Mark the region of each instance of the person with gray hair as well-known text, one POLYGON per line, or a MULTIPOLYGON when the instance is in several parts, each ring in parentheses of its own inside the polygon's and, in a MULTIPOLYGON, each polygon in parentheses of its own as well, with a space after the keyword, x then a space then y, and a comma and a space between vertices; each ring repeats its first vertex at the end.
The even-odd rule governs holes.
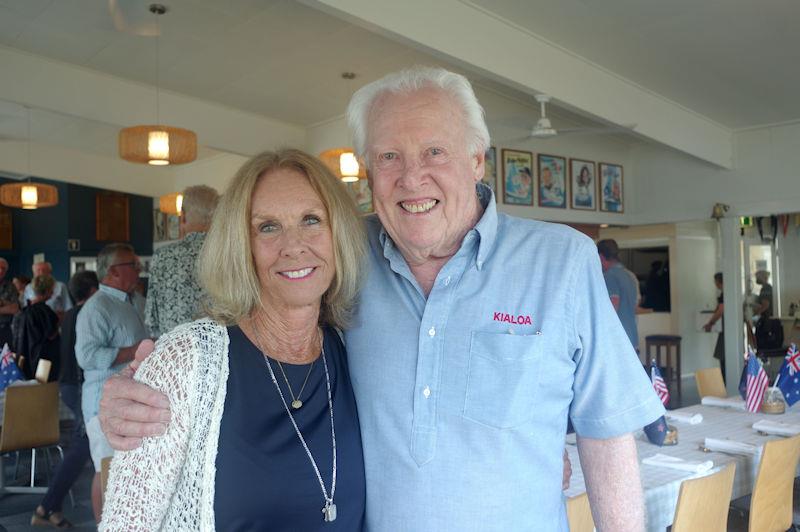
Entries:
POLYGON ((131 295, 138 281, 141 264, 131 245, 116 243, 105 246, 97 256, 97 272, 100 283, 98 292, 87 300, 76 320, 75 331, 76 336, 75 351, 76 359, 85 374, 82 390, 82 410, 90 446, 90 453, 96 472, 92 487, 92 499, 96 521, 100 521, 102 507, 99 477, 102 459, 114 455, 102 431, 97 416, 103 384, 107 379, 122 369, 131 361, 140 342, 148 337, 143 319, 132 302, 131 295))
MULTIPOLYGON (((489 137, 479 104, 466 77, 442 69, 420 67, 389 75, 356 91, 346 114, 357 148, 366 163, 377 216, 367 217, 369 260, 353 326, 344 332, 361 430, 367 491, 365 522, 366 530, 567 530, 562 483, 563 456, 568 420, 575 426, 582 468, 598 530, 644 530, 644 509, 634 431, 661 417, 665 411, 642 369, 609 300, 594 242, 569 227, 512 217, 498 212, 491 188, 481 183, 489 137)), ((179 430, 181 423, 166 424, 170 399, 128 378, 110 380, 104 392, 102 417, 109 436, 124 449, 137 446, 139 437, 179 430)))
POLYGON ((200 185, 186 188, 183 193, 180 228, 182 240, 159 249, 154 253, 151 263, 148 282, 148 295, 145 308, 145 321, 154 337, 158 337, 180 324, 188 322, 199 316, 204 296, 197 278, 197 260, 219 198, 218 193, 211 187, 200 185))
MULTIPOLYGON (((46 302, 49 307, 61 318, 66 311, 72 308, 73 304, 70 298, 66 285, 62 281, 55 280, 55 285, 51 295, 46 302)), ((52 266, 51 262, 41 261, 33 264, 32 267, 33 276, 48 275, 52 275, 52 266)), ((23 306, 27 305, 29 301, 34 299, 35 295, 33 289, 33 284, 31 283, 26 288, 23 295, 23 306)))

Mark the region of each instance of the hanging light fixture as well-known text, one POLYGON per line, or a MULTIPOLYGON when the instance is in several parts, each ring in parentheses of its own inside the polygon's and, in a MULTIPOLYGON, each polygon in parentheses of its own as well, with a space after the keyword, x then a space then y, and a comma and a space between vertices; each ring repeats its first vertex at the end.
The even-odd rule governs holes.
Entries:
POLYGON ((355 182, 366 177, 366 173, 364 165, 359 162, 352 148, 346 147, 330 149, 320 153, 319 157, 334 174, 341 179, 342 182, 355 182))
POLYGON ((164 213, 168 214, 177 215, 181 214, 183 198, 183 194, 178 192, 164 195, 159 198, 159 210, 164 213))
MULTIPOLYGON (((10 183, 0 186, 0 203, 6 206, 31 210, 39 208, 50 207, 54 206, 58 204, 58 191, 57 187, 48 184, 31 182, 29 177, 29 181, 17 183, 10 183)), ((27 115, 27 142, 26 146, 28 175, 30 174, 31 162, 31 129, 30 108, 26 107, 27 115)))
POLYGON ((122 129, 119 134, 119 151, 120 157, 130 162, 154 165, 184 164, 195 160, 197 155, 197 137, 195 133, 183 128, 161 125, 160 120, 159 54, 160 27, 157 18, 167 12, 167 7, 160 4, 151 4, 148 10, 156 16, 156 119, 157 125, 144 125, 134 126, 122 129))

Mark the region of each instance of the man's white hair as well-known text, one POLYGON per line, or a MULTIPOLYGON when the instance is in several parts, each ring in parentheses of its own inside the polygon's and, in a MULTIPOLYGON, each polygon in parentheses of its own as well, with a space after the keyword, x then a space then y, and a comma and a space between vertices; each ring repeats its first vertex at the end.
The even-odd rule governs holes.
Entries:
POLYGON ((438 88, 450 95, 461 108, 467 129, 468 149, 471 155, 484 152, 490 146, 490 135, 484 119, 484 111, 477 99, 470 83, 465 76, 437 67, 414 66, 408 69, 386 75, 382 78, 364 86, 354 93, 347 108, 346 119, 353 135, 354 145, 357 154, 369 165, 366 155, 367 141, 367 123, 370 111, 377 98, 386 92, 401 93, 408 93, 427 88, 438 88))

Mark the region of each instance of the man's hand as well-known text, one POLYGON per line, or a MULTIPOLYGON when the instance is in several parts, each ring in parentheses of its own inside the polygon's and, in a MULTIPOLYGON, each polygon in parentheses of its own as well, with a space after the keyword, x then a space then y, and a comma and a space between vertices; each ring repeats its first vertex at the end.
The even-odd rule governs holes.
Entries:
POLYGON ((571 464, 567 451, 564 448, 563 459, 562 487, 562 490, 566 490, 569 488, 572 471, 571 464))
POLYGON ((99 416, 102 428, 111 446, 118 450, 131 450, 141 445, 142 438, 148 436, 157 436, 163 434, 170 419, 169 402, 166 396, 144 384, 136 382, 132 378, 141 363, 154 349, 152 340, 143 340, 137 348, 134 361, 124 370, 106 381, 101 398, 99 416))

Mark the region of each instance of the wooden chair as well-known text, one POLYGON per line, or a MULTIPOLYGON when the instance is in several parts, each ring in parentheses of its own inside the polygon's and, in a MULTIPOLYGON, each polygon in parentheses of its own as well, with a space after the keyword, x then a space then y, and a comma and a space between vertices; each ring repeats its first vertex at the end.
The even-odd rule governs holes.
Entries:
POLYGON ((594 525, 587 492, 582 494, 568 499, 566 505, 567 514, 570 530, 570 532, 594 532, 594 525))
POLYGON ((101 459, 100 483, 101 487, 101 495, 103 502, 105 499, 105 493, 108 481, 112 457, 106 457, 101 459))
POLYGON ((755 483, 750 505, 749 530, 761 532, 784 531, 792 526, 793 510, 792 512, 794 478, 800 455, 800 435, 789 438, 769 441, 764 445, 761 461, 755 483))
POLYGON ((685 480, 681 484, 674 521, 672 527, 672 532, 690 532, 694 531, 715 532, 725 532, 727 528, 728 513, 731 496, 736 464, 732 463, 723 469, 713 474, 700 478, 685 480))
POLYGON ((0 455, 11 452, 30 449, 32 453, 31 462, 30 487, 4 487, 2 465, 0 456, 0 491, 12 493, 46 493, 47 487, 34 487, 37 449, 44 449, 47 462, 49 463, 48 447, 56 447, 63 461, 63 452, 59 444, 60 437, 59 422, 59 405, 58 382, 43 384, 10 386, 6 388, 3 412, 3 425, 0 434, 0 455))
POLYGON ((728 396, 721 372, 720 367, 714 367, 697 370, 695 376, 698 392, 701 399, 707 396, 720 397, 725 398, 728 396))

